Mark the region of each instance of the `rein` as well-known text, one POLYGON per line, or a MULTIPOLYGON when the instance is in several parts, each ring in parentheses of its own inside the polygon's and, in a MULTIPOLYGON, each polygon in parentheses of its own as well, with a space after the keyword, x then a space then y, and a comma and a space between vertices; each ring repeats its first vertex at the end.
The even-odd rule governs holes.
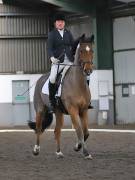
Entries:
POLYGON ((81 63, 81 64, 69 64, 63 63, 65 64, 61 63, 53 63, 56 65, 71 66, 82 66, 82 64, 84 65, 86 63, 90 63, 92 66, 93 62, 94 61, 90 62, 88 61, 84 61, 82 62, 81 63))
POLYGON ((57 65, 70 66, 80 66, 82 65, 73 64, 69 64, 63 63, 65 64, 61 63, 55 63, 53 64, 57 65))
MULTIPOLYGON (((68 66, 72 67, 70 66, 75 67, 80 67, 83 71, 83 67, 85 63, 91 63, 89 64, 93 65, 93 62, 86 61, 82 61, 84 62, 81 62, 81 64, 69 64, 63 63, 65 64, 61 63, 55 63, 55 65, 58 65, 58 70, 60 65, 66 66, 68 66)), ((58 71, 57 72, 58 74, 58 71)), ((91 72, 90 71, 90 73, 91 73, 91 72)))

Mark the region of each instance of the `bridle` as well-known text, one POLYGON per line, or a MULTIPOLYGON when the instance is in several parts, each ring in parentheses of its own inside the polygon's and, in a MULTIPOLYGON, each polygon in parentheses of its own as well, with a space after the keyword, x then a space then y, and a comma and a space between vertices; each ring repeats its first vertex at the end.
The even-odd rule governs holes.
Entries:
POLYGON ((91 64, 89 65, 93 66, 93 62, 91 61, 92 62, 87 61, 83 61, 82 63, 81 61, 81 67, 83 71, 83 74, 86 75, 90 75, 91 74, 93 70, 91 68, 90 70, 86 72, 84 69, 85 64, 91 64))
MULTIPOLYGON (((87 75, 91 75, 89 74, 92 73, 92 69, 91 67, 90 69, 86 71, 85 66, 87 64, 91 66, 92 68, 93 65, 93 60, 92 59, 94 58, 87 60, 83 59, 80 57, 81 55, 81 51, 87 51, 86 48, 83 48, 79 50, 79 60, 80 65, 83 70, 83 73, 87 75)), ((91 49, 88 50, 91 52, 88 52, 93 54, 93 50, 91 49)), ((81 47, 80 46, 80 48, 81 48, 81 47)))
POLYGON ((84 64, 88 64, 93 65, 93 61, 88 61, 80 60, 81 66, 86 65, 84 64))

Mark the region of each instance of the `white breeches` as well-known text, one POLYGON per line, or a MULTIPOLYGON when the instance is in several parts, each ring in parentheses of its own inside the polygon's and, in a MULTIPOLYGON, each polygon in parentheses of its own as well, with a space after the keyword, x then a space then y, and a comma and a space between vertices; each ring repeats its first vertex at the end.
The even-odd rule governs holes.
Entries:
POLYGON ((67 57, 66 56, 63 63, 60 63, 60 65, 54 64, 51 65, 51 70, 49 78, 50 82, 54 84, 56 80, 57 74, 58 73, 63 69, 62 76, 62 80, 65 75, 71 64, 72 66, 73 63, 69 61, 67 57))

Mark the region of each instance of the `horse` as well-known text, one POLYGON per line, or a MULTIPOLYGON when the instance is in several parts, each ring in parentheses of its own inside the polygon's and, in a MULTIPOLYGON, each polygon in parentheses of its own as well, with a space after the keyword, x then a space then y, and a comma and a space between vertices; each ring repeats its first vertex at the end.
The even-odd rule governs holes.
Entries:
MULTIPOLYGON (((77 137, 78 141, 73 149, 76 151, 82 150, 83 155, 85 159, 92 159, 91 155, 88 151, 85 143, 88 138, 89 134, 88 127, 88 106, 91 99, 91 95, 87 81, 87 75, 90 75, 93 69, 93 49, 94 35, 88 37, 82 36, 77 47, 74 58, 74 62, 69 69, 66 74, 62 82, 61 98, 61 102, 62 102, 69 116, 70 114, 72 124, 76 132, 77 137)), ((30 121, 28 124, 30 128, 35 130, 36 134, 36 144, 33 149, 33 154, 38 155, 40 151, 40 136, 44 131, 46 129, 51 125, 53 119, 53 115, 48 112, 48 107, 49 99, 48 95, 42 94, 42 88, 44 84, 47 80, 50 74, 48 73, 41 76, 38 80, 35 87, 34 98, 34 106, 36 113, 36 122, 30 121)), ((61 130, 63 126, 64 120, 64 112, 56 105, 55 110, 56 123, 54 131, 57 149, 56 147, 56 154, 58 158, 65 157, 61 150, 61 130)))

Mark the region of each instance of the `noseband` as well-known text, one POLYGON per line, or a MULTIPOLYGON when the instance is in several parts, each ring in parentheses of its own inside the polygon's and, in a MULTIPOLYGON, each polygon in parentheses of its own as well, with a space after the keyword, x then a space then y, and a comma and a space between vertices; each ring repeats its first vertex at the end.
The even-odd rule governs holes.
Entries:
POLYGON ((86 63, 90 64, 92 66, 93 65, 93 61, 89 62, 90 61, 85 61, 81 62, 81 67, 84 75, 90 75, 92 73, 92 69, 88 70, 90 71, 85 71, 84 67, 86 63))

